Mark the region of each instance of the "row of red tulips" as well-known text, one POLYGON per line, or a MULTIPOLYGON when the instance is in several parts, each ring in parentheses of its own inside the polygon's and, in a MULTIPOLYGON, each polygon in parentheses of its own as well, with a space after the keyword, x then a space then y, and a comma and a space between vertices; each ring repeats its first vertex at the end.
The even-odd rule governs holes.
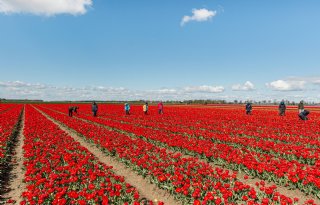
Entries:
POLYGON ((194 131, 193 130, 194 135, 202 130, 207 131, 211 131, 214 133, 219 133, 233 135, 242 135, 255 137, 258 139, 273 140, 277 142, 281 141, 287 144, 293 143, 305 146, 315 145, 319 147, 320 143, 317 133, 319 133, 319 126, 320 112, 313 112, 311 120, 306 123, 302 123, 297 117, 297 112, 293 111, 288 112, 284 118, 277 115, 277 111, 263 110, 259 110, 255 115, 251 116, 244 115, 242 110, 234 109, 227 109, 229 110, 221 109, 195 109, 188 111, 182 109, 180 113, 176 111, 174 115, 170 117, 168 123, 178 127, 182 124, 182 131, 187 127, 192 127, 194 131))
MULTIPOLYGON (((25 181, 27 185, 26 190, 23 194, 24 201, 20 204, 140 204, 140 195, 136 188, 125 182, 123 177, 115 175, 111 167, 100 163, 87 149, 83 147, 70 136, 49 120, 29 105, 26 108, 26 113, 24 133, 25 137, 24 147, 25 155, 24 153, 25 160, 24 165, 26 168, 25 181)), ((145 201, 149 204, 153 204, 152 201, 145 201)))
POLYGON ((252 151, 244 147, 240 148, 236 147, 232 147, 225 144, 218 144, 206 139, 195 139, 193 138, 189 139, 184 136, 173 134, 169 135, 167 133, 157 130, 153 130, 129 124, 124 124, 107 119, 95 118, 81 115, 81 117, 122 130, 133 133, 139 136, 144 136, 148 139, 162 142, 171 147, 174 147, 187 153, 190 151, 203 155, 210 161, 227 166, 229 168, 238 170, 239 168, 250 173, 251 175, 274 181, 281 185, 289 184, 293 187, 298 188, 308 194, 312 193, 315 194, 319 193, 320 182, 319 175, 320 177, 319 164, 312 166, 302 164, 296 161, 291 161, 266 154, 252 151))
MULTIPOLYGON (((113 115, 118 112, 120 108, 108 110, 107 119, 116 119, 127 122, 130 122, 144 126, 150 126, 157 129, 161 129, 162 128, 177 133, 177 127, 182 124, 180 133, 186 133, 192 136, 199 136, 213 139, 213 140, 217 139, 229 142, 237 141, 235 145, 237 146, 238 142, 247 146, 252 145, 251 147, 257 148, 265 153, 283 157, 289 160, 298 160, 299 162, 313 165, 319 162, 319 150, 320 141, 316 134, 320 132, 319 127, 319 120, 313 120, 312 123, 296 123, 296 112, 289 112, 285 119, 278 116, 268 115, 268 111, 258 111, 261 112, 267 112, 256 118, 249 124, 244 124, 245 120, 249 117, 241 115, 238 110, 232 110, 226 114, 226 110, 224 109, 217 110, 213 113, 208 112, 213 116, 210 118, 204 117, 205 122, 200 120, 204 118, 193 117, 193 110, 189 111, 192 114, 189 116, 183 113, 179 113, 175 110, 175 115, 170 115, 170 117, 164 120, 161 118, 148 118, 139 116, 131 118, 113 115), (275 141, 270 140, 268 133, 275 131, 279 134, 285 136, 294 136, 286 141, 275 141), (301 130, 305 130, 304 135, 312 134, 309 136, 297 136, 296 134, 289 131, 290 126, 298 127, 299 133, 301 130), (256 133, 252 136, 243 135, 249 125, 257 129, 256 133), (203 126, 207 124, 215 126, 214 130, 208 129, 203 126), (191 128, 184 125, 194 120, 196 120, 191 128), (233 123, 226 133, 226 127, 231 123, 233 123), (230 120, 229 115, 233 115, 234 119, 230 120), (267 130, 261 132, 262 128, 267 130), (263 120, 269 123, 262 123, 263 120), (171 123, 169 118, 176 118, 171 120, 171 123), (291 141, 297 142, 291 144, 291 141), (182 119, 187 116, 186 120, 182 119), (186 123, 178 123, 183 121, 186 123), (263 135, 265 132, 267 136, 263 135), (211 120, 213 117, 214 121, 211 120)), ((207 115, 206 109, 196 109, 203 115, 207 115)), ((315 118, 320 117, 319 112, 314 112, 315 118)))
MULTIPOLYGON (((269 154, 275 157, 280 157, 284 158, 288 160, 296 160, 300 163, 305 164, 314 165, 317 163, 320 167, 320 147, 308 147, 303 144, 294 144, 282 142, 276 142, 268 140, 265 138, 250 137, 241 135, 229 134, 226 133, 220 134, 222 132, 214 133, 216 131, 203 130, 200 126, 196 134, 195 128, 191 129, 185 126, 183 131, 177 131, 176 127, 171 124, 163 123, 163 119, 155 118, 150 119, 148 118, 131 118, 113 115, 105 115, 100 118, 102 118, 119 122, 126 124, 127 123, 135 125, 135 126, 148 128, 154 130, 161 130, 169 133, 180 134, 190 137, 211 139, 215 143, 222 144, 226 144, 232 146, 236 148, 240 148, 245 147, 251 151, 269 154)), ((88 111, 84 113, 89 115, 88 111)))
POLYGON ((293 187, 298 188, 308 194, 312 193, 315 194, 319 193, 320 187, 320 164, 316 163, 313 165, 302 164, 297 161, 293 160, 292 161, 281 157, 276 157, 269 154, 254 151, 243 146, 242 147, 232 146, 226 144, 216 143, 210 139, 204 139, 188 138, 184 136, 176 134, 171 134, 158 130, 153 130, 129 124, 124 124, 104 119, 85 116, 81 117, 122 130, 136 134, 138 136, 142 136, 155 141, 164 143, 171 147, 178 148, 178 150, 192 151, 201 155, 205 155, 208 160, 228 167, 236 170, 241 169, 248 172, 253 176, 257 176, 264 179, 272 180, 280 185, 291 184, 293 187))
POLYGON ((0 104, 0 114, 4 112, 8 111, 17 105, 15 104, 0 104))
POLYGON ((6 111, 0 114, 0 168, 0 173, 4 172, 1 169, 2 169, 4 165, 7 161, 10 154, 11 150, 10 151, 13 142, 14 132, 16 131, 19 120, 19 118, 22 112, 22 105, 18 105, 20 106, 11 107, 13 106, 8 107, 8 108, 12 107, 12 109, 6 111))
MULTIPOLYGON (((295 160, 302 164, 315 165, 320 166, 320 147, 313 148, 300 145, 289 144, 281 142, 275 143, 277 142, 267 140, 254 138, 246 136, 242 136, 226 134, 221 134, 209 132, 202 131, 202 134, 192 135, 186 133, 188 132, 175 132, 170 130, 167 125, 163 126, 162 124, 150 126, 151 125, 144 126, 138 123, 134 120, 130 122, 131 118, 127 118, 127 121, 119 121, 112 119, 112 121, 120 122, 123 124, 129 124, 140 127, 144 127, 147 129, 156 130, 160 130, 172 134, 181 135, 185 136, 189 138, 202 139, 206 139, 218 144, 226 144, 235 148, 240 149, 244 147, 251 151, 256 152, 267 154, 277 158, 283 158, 287 160, 295 160)), ((110 118, 102 117, 104 119, 108 119, 110 118)))
MULTIPOLYGON (((275 111, 265 110, 258 110, 256 115, 248 117, 237 107, 233 108, 229 106, 229 109, 215 108, 204 109, 202 108, 189 108, 165 107, 165 115, 155 115, 156 111, 155 105, 150 108, 152 111, 150 117, 147 118, 141 113, 140 106, 132 106, 134 113, 133 120, 139 124, 148 126, 150 123, 154 126, 161 124, 171 131, 186 133, 190 135, 205 135, 209 133, 216 134, 216 133, 255 138, 259 140, 273 141, 277 143, 281 142, 285 144, 292 144, 302 146, 311 147, 315 146, 320 148, 320 140, 318 137, 319 132, 320 112, 316 111, 312 113, 312 120, 307 123, 302 123, 298 120, 296 111, 289 111, 285 117, 279 117, 275 107, 275 111)), ((101 105, 99 108, 100 115, 106 116, 111 119, 126 121, 127 117, 123 115, 123 109, 122 105, 101 105)), ((65 113, 69 105, 63 104, 47 106, 65 113)), ((90 105, 86 104, 79 104, 81 113, 90 113, 90 105)))
POLYGON ((179 154, 175 154, 138 138, 132 138, 127 135, 122 134, 75 118, 70 118, 63 114, 39 107, 43 111, 55 119, 62 122, 99 146, 107 153, 115 156, 138 172, 144 176, 151 176, 151 180, 160 187, 169 191, 173 194, 185 204, 189 204, 192 202, 197 205, 200 201, 204 204, 213 202, 217 204, 224 203, 239 204, 243 203, 254 204, 263 204, 274 203, 291 204, 295 201, 274 191, 276 187, 269 187, 256 190, 248 185, 243 184, 236 179, 236 173, 230 173, 217 168, 213 169, 208 163, 199 162, 197 158, 191 157, 187 158, 183 157, 179 154))
MULTIPOLYGON (((286 117, 278 117, 276 111, 263 110, 259 110, 257 115, 248 117, 240 110, 233 109, 229 110, 223 109, 196 109, 184 110, 177 109, 172 113, 171 112, 172 108, 168 108, 166 115, 160 118, 150 117, 152 118, 147 118, 142 115, 138 115, 133 118, 136 123, 147 125, 151 122, 151 126, 156 126, 159 124, 163 124, 168 129, 175 132, 185 132, 191 135, 200 135, 210 133, 216 133, 251 136, 270 141, 270 136, 281 137, 291 137, 275 139, 277 142, 282 141, 287 144, 290 143, 298 144, 304 146, 309 144, 320 146, 320 141, 317 136, 320 116, 319 112, 312 113, 313 119, 310 123, 299 123, 296 112, 294 111, 288 112, 286 117), (265 133, 268 135, 263 135, 265 133)), ((116 106, 107 112, 108 118, 126 120, 127 118, 121 115, 119 107, 116 106)), ((89 110, 84 107, 85 111, 89 110)))

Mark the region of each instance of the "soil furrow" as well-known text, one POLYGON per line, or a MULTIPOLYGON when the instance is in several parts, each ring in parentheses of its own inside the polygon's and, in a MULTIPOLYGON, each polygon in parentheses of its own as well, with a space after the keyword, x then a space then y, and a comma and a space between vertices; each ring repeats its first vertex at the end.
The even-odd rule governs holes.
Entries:
POLYGON ((3 196, 3 199, 8 202, 12 202, 14 204, 18 204, 22 201, 22 197, 21 196, 23 192, 25 189, 25 185, 23 181, 25 172, 23 168, 24 157, 23 156, 24 135, 23 135, 25 116, 25 108, 24 106, 21 116, 18 123, 19 123, 17 127, 19 129, 16 131, 16 135, 14 138, 14 144, 12 148, 12 157, 11 162, 9 166, 9 171, 7 177, 8 177, 8 181, 6 186, 6 190, 3 196))
MULTIPOLYGON (((277 188, 278 192, 283 194, 289 197, 294 198, 296 197, 299 198, 299 204, 304 204, 302 203, 310 199, 314 200, 315 204, 320 204, 320 200, 315 196, 311 195, 307 196, 304 193, 297 189, 292 190, 288 188, 281 186, 274 184, 276 183, 268 182, 266 180, 266 186, 271 186, 275 185, 279 188, 277 188)), ((73 116, 77 119, 90 123, 94 124, 98 126, 103 127, 109 130, 118 132, 134 138, 140 138, 148 142, 154 141, 144 137, 142 138, 138 136, 137 136, 133 133, 129 133, 129 132, 112 127, 92 121, 75 116, 73 116)), ((237 175, 237 179, 242 182, 256 188, 255 184, 260 182, 262 180, 258 178, 252 178, 244 179, 245 173, 240 171, 237 175)), ((218 167, 226 170, 228 170, 222 166, 221 166, 211 163, 204 159, 199 159, 200 161, 208 163, 213 167, 218 167)), ((166 149, 170 149, 172 148, 168 146, 163 143, 161 143, 163 147, 168 148, 166 149)), ((182 156, 187 158, 191 156, 181 152, 182 156)), ((66 115, 67 114, 54 110, 52 110, 52 111, 66 115)), ((175 150, 171 150, 178 154, 179 152, 175 150)), ((230 172, 231 170, 228 169, 230 172)))
POLYGON ((59 126, 59 128, 63 130, 67 133, 72 137, 84 147, 86 148, 93 154, 97 157, 99 161, 109 166, 112 166, 115 173, 118 175, 124 176, 126 182, 130 183, 132 186, 136 187, 139 192, 140 192, 142 196, 155 202, 160 201, 164 202, 166 204, 173 205, 177 205, 181 204, 173 198, 173 196, 169 193, 165 191, 160 189, 154 184, 150 184, 147 179, 144 178, 125 166, 125 165, 117 161, 111 157, 106 155, 99 149, 94 145, 85 141, 77 132, 68 127, 62 123, 57 121, 42 111, 34 107, 37 110, 47 118, 59 126))

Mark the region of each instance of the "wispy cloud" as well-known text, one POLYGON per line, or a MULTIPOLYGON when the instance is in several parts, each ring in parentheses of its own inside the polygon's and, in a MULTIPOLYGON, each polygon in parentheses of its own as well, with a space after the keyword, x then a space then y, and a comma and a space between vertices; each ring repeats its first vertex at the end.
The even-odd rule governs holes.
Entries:
POLYGON ((94 85, 78 87, 76 86, 58 86, 41 83, 32 83, 20 81, 0 81, 0 98, 17 99, 31 99, 54 100, 181 100, 204 99, 223 99, 228 101, 239 100, 245 100, 249 99, 256 100, 277 100, 286 99, 298 102, 302 99, 309 101, 313 101, 318 102, 320 96, 319 91, 320 87, 317 83, 317 79, 315 78, 310 79, 307 81, 291 77, 284 80, 273 81, 266 84, 270 89, 260 88, 255 88, 253 84, 248 81, 243 84, 234 85, 233 89, 225 89, 225 87, 221 85, 211 86, 213 85, 203 85, 199 86, 191 85, 187 87, 174 87, 176 88, 165 87, 158 89, 138 90, 130 89, 123 87, 115 87, 100 85, 94 85), (249 91, 251 92, 239 92, 236 90, 249 91), (300 91, 302 90, 305 92, 293 92, 296 91, 300 91), (286 93, 283 91, 291 91, 286 93))
POLYGON ((320 78, 316 78, 318 79, 314 79, 312 82, 313 84, 320 85, 320 78))
POLYGON ((101 100, 137 100, 141 99, 156 100, 173 100, 190 99, 209 98, 216 94, 224 92, 224 86, 210 86, 206 85, 200 86, 193 86, 181 88, 165 88, 150 90, 132 90, 122 87, 91 86, 79 87, 60 87, 37 83, 28 83, 20 81, 13 81, 1 82, 0 80, 0 92, 4 94, 2 97, 7 98, 24 98, 33 99, 56 100, 88 100, 92 99, 101 100))
POLYGON ((307 83, 316 85, 320 85, 320 76, 312 76, 304 77, 306 76, 302 77, 296 77, 293 76, 286 78, 290 81, 305 81, 307 83))
POLYGON ((65 14, 78 15, 85 14, 90 6, 91 7, 93 3, 92 0, 0 0, 0 12, 8 14, 17 13, 28 13, 38 15, 51 16, 61 14, 65 14))
POLYGON ((250 91, 254 90, 254 84, 249 81, 247 81, 243 84, 236 84, 232 86, 232 90, 235 91, 250 91))
POLYGON ((224 87, 222 86, 215 86, 201 85, 203 86, 198 86, 186 87, 183 89, 187 92, 196 92, 213 93, 220 93, 224 91, 224 87))
POLYGON ((176 89, 165 88, 161 89, 155 90, 150 90, 150 92, 160 94, 178 94, 179 91, 176 89))
POLYGON ((269 83, 265 83, 267 84, 265 85, 273 90, 278 91, 300 91, 304 89, 305 87, 306 81, 302 80, 288 79, 286 80, 277 80, 269 83))
POLYGON ((0 87, 3 87, 11 89, 16 88, 14 89, 23 88, 28 88, 43 89, 47 88, 47 86, 43 84, 37 83, 31 84, 33 83, 27 83, 20 81, 15 81, 1 82, 0 80, 0 87))
POLYGON ((191 21, 196 21, 200 22, 207 21, 211 19, 215 16, 216 16, 217 12, 218 11, 212 11, 204 8, 202 9, 194 9, 192 10, 192 14, 191 16, 187 16, 187 15, 182 18, 180 25, 183 26, 187 23, 191 21))
POLYGON ((103 100, 122 97, 123 96, 128 96, 132 95, 132 91, 129 90, 122 87, 114 88, 115 87, 94 86, 80 87, 82 88, 72 87, 60 87, 54 86, 38 83, 28 83, 20 81, 9 81, 7 82, 0 82, 0 90, 3 90, 6 98, 23 98, 34 99, 57 100, 77 100, 96 99, 103 100))

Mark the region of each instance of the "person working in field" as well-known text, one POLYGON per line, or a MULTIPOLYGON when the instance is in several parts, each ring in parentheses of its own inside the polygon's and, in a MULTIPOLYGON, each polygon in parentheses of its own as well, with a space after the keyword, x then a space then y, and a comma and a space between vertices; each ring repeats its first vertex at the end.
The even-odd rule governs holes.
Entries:
POLYGON ((74 109, 74 112, 77 113, 77 111, 79 108, 77 105, 74 109))
POLYGON ((299 114, 304 111, 304 104, 302 99, 298 105, 298 110, 299 114))
POLYGON ((129 103, 125 103, 124 110, 125 108, 125 113, 126 115, 130 115, 130 107, 129 103))
POLYGON ((72 106, 68 108, 69 113, 68 111, 69 114, 69 117, 72 117, 74 109, 74 107, 72 106))
POLYGON ((97 115, 98 110, 98 106, 96 102, 93 102, 92 104, 92 108, 93 116, 96 117, 97 115))
POLYGON ((143 111, 146 116, 148 113, 148 103, 146 102, 143 106, 143 111))
POLYGON ((252 104, 249 102, 247 102, 245 109, 246 107, 246 113, 247 115, 251 115, 252 113, 252 104))
POLYGON ((279 115, 281 116, 285 116, 286 106, 284 100, 282 100, 279 105, 279 115))
POLYGON ((69 112, 69 116, 72 117, 73 116, 73 112, 77 113, 77 110, 80 108, 76 106, 71 106, 71 108, 70 106, 68 110, 69 112))
POLYGON ((304 120, 308 120, 308 117, 307 116, 311 113, 307 110, 303 110, 302 112, 298 114, 298 115, 300 119, 306 121, 304 120))
POLYGON ((158 105, 158 112, 159 114, 163 114, 163 103, 160 101, 158 105))

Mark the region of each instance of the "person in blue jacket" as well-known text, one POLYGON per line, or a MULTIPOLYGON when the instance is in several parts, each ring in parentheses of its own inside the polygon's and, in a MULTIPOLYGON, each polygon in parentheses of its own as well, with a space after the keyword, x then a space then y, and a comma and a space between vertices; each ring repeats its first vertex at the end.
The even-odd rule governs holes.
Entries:
POLYGON ((252 104, 249 102, 247 102, 246 107, 246 113, 247 115, 251 115, 252 113, 252 104))
POLYGON ((300 113, 298 115, 300 119, 305 121, 309 119, 308 118, 307 116, 309 115, 310 111, 306 110, 305 110, 300 113))
POLYGON ((286 106, 284 100, 282 100, 279 105, 279 115, 281 116, 285 116, 286 106))
POLYGON ((130 107, 129 103, 125 103, 125 106, 124 107, 126 115, 130 115, 130 107))

